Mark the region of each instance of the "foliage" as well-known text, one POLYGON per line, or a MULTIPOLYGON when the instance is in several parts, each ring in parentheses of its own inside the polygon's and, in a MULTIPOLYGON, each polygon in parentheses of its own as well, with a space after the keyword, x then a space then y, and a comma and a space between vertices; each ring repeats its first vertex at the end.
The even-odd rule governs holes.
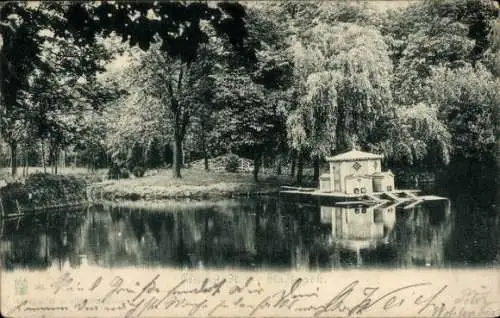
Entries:
POLYGON ((438 117, 438 110, 436 106, 420 103, 420 104, 404 107, 399 107, 395 112, 393 118, 384 118, 385 124, 378 127, 377 132, 369 140, 372 144, 368 147, 375 152, 383 153, 386 160, 394 166, 408 166, 419 167, 425 164, 427 166, 448 164, 450 160, 451 146, 450 140, 451 136, 446 126, 438 117))
POLYGON ((453 155, 458 158, 482 160, 495 158, 496 133, 495 122, 500 102, 500 82, 498 78, 494 78, 490 72, 482 65, 478 64, 475 68, 470 65, 452 70, 441 67, 433 71, 432 78, 432 85, 430 91, 430 100, 438 106, 442 117, 445 121, 452 136, 451 144, 453 148, 453 155))
POLYGON ((378 31, 350 24, 341 24, 334 26, 319 24, 306 34, 308 40, 307 45, 299 42, 294 43, 295 59, 295 74, 298 85, 298 104, 289 116, 287 124, 290 143, 294 149, 304 151, 314 157, 321 157, 329 154, 333 149, 342 150, 359 140, 363 141, 371 132, 379 116, 390 107, 391 98, 390 83, 392 66, 387 52, 387 47, 378 31))
POLYGON ((107 176, 108 179, 126 179, 130 177, 130 173, 129 172, 123 163, 112 162, 108 171, 107 176))
POLYGON ((144 167, 140 166, 135 166, 132 171, 133 175, 138 178, 143 177, 146 171, 146 169, 144 167))
POLYGON ((427 1, 411 6, 401 14, 391 16, 396 19, 386 29, 394 49, 395 77, 394 90, 399 102, 405 104, 423 101, 424 92, 429 86, 427 80, 431 73, 432 67, 441 65, 451 68, 461 67, 467 63, 475 63, 485 55, 490 41, 488 36, 491 28, 491 22, 499 13, 491 1, 473 0, 461 0, 455 1, 445 0, 443 1, 427 1))
POLYGON ((84 180, 71 176, 65 176, 42 173, 35 173, 26 178, 25 183, 10 183, 0 189, 0 195, 4 209, 10 212, 16 212, 18 203, 21 208, 39 208, 45 205, 49 206, 63 202, 71 202, 76 200, 81 201, 86 200, 86 189, 87 185, 84 180))
POLYGON ((144 152, 143 148, 139 143, 135 143, 134 146, 129 149, 127 156, 126 163, 126 167, 127 167, 129 171, 133 171, 134 168, 138 166, 143 167, 144 165, 144 152))
POLYGON ((227 172, 231 172, 233 173, 237 172, 240 165, 240 161, 238 156, 234 154, 232 154, 228 156, 226 165, 225 169, 227 172))
POLYGON ((111 156, 109 178, 120 178, 172 162, 174 175, 179 178, 182 159, 207 158, 230 152, 253 159, 256 178, 260 167, 292 153, 302 170, 302 160, 310 156, 315 164, 324 156, 356 146, 385 154, 391 164, 430 168, 454 160, 494 160, 499 99, 500 50, 498 8, 483 0, 427 0, 400 9, 377 12, 368 4, 345 1, 325 2, 275 2, 239 4, 226 2, 219 4, 188 2, 120 3, 109 2, 83 3, 49 2, 33 3, 13 2, 0 4, 0 72, 0 109, 2 156, 11 159, 13 175, 19 162, 44 165, 47 157, 55 165, 60 151, 71 152, 81 163, 93 168, 106 166, 111 156), (111 59, 129 65, 114 72, 104 67, 111 59))
POLYGON ((152 138, 148 144, 148 146, 146 150, 146 166, 149 168, 157 168, 162 166, 163 165, 161 145, 159 139, 157 138, 152 138))
POLYGON ((32 189, 43 189, 48 188, 52 189, 58 193, 66 193, 64 192, 77 193, 82 191, 86 189, 86 184, 84 181, 73 176, 69 176, 57 175, 45 173, 33 173, 28 176, 25 181, 25 186, 32 189))

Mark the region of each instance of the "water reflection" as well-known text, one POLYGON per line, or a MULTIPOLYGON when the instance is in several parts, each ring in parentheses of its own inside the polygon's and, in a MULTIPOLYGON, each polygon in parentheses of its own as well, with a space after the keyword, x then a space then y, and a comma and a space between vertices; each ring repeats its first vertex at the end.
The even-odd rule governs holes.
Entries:
POLYGON ((363 205, 351 207, 321 207, 321 223, 331 224, 331 244, 337 252, 345 249, 345 252, 354 254, 357 266, 363 265, 365 259, 368 264, 383 266, 388 263, 395 264, 399 267, 418 266, 443 266, 445 262, 443 256, 444 247, 449 237, 451 231, 450 212, 449 200, 437 203, 420 205, 411 208, 405 207, 400 207, 398 203, 387 203, 369 206, 363 205))
POLYGON ((105 267, 150 266, 204 268, 238 267, 245 268, 334 268, 362 266, 401 267, 430 266, 437 267, 455 265, 457 255, 448 253, 453 225, 453 212, 446 202, 420 205, 407 209, 402 206, 388 204, 371 206, 325 206, 278 201, 274 198, 267 199, 175 204, 157 208, 135 208, 106 205, 55 213, 43 213, 23 218, 2 220, 2 228, 0 249, 3 269, 10 270, 20 268, 77 267, 89 264, 105 267))

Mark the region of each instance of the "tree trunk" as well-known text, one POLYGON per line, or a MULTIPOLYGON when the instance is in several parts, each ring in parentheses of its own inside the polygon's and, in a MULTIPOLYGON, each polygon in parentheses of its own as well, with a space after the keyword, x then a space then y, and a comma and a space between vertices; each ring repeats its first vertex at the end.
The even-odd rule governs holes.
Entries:
POLYGON ((54 172, 57 176, 58 172, 59 156, 58 150, 56 148, 54 155, 54 172))
POLYGON ((204 134, 204 131, 203 133, 202 140, 202 144, 204 159, 204 167, 205 171, 209 171, 208 151, 206 146, 206 142, 204 134))
POLYGON ((61 161, 61 166, 62 168, 66 168, 66 152, 64 149, 61 153, 61 158, 60 163, 61 161))
POLYGON ((313 178, 314 182, 315 182, 319 181, 320 167, 320 162, 319 158, 315 157, 314 160, 313 164, 314 166, 314 174, 313 178))
POLYGON ((27 152, 25 148, 24 150, 22 163, 23 171, 23 177, 25 178, 27 175, 27 152))
POLYGON ((297 157, 297 172, 296 181, 298 185, 301 185, 303 180, 303 157, 300 151, 297 157))
POLYGON ((58 164, 59 154, 58 147, 56 146, 54 146, 52 152, 52 162, 54 174, 56 174, 57 176, 58 170, 58 164))
POLYGON ((45 147, 43 139, 42 138, 41 144, 41 148, 42 154, 41 152, 42 157, 41 160, 44 173, 46 173, 45 156, 45 147))
POLYGON ((295 151, 292 151, 291 154, 291 163, 290 176, 293 177, 295 176, 296 164, 296 155, 295 151))
POLYGON ((254 168, 253 173, 254 181, 258 182, 258 176, 262 162, 262 153, 259 151, 257 151, 255 155, 254 162, 254 168))
POLYGON ((174 137, 173 152, 173 177, 176 178, 182 178, 181 173, 181 169, 183 156, 182 145, 182 139, 179 135, 175 135, 174 137))
POLYGON ((205 149, 204 154, 204 167, 205 171, 209 171, 209 162, 208 153, 205 149))
POLYGON ((11 167, 11 173, 13 177, 17 174, 17 143, 15 142, 11 142, 9 143, 11 154, 11 163, 10 161, 11 167))
POLYGON ((282 156, 280 155, 277 156, 276 169, 276 173, 279 177, 282 173, 282 156))
POLYGON ((29 154, 25 153, 25 175, 28 176, 29 174, 29 160, 28 155, 29 154))

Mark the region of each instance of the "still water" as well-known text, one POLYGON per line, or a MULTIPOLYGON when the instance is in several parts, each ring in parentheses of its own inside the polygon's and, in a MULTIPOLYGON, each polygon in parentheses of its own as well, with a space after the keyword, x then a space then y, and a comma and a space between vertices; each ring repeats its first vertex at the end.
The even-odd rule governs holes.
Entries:
POLYGON ((369 207, 327 205, 319 202, 306 203, 278 197, 199 202, 172 202, 157 206, 134 206, 97 205, 82 209, 38 214, 15 219, 2 219, 0 246, 3 270, 79 267, 93 265, 109 268, 124 267, 172 267, 176 268, 317 269, 364 267, 498 267, 500 263, 500 219, 491 196, 487 198, 467 192, 450 192, 443 189, 434 194, 447 195, 451 200, 423 204, 410 208, 388 204, 369 207))

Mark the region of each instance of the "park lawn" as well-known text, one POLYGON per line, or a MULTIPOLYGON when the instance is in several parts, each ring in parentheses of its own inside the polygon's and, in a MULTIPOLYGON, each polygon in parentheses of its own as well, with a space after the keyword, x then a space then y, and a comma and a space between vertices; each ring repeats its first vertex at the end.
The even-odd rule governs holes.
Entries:
POLYGON ((206 171, 198 169, 184 169, 181 172, 183 178, 179 179, 173 178, 171 169, 162 169, 157 171, 154 175, 137 178, 114 180, 109 180, 94 184, 98 192, 100 192, 102 197, 109 200, 132 199, 148 199, 153 200, 183 198, 204 199, 214 197, 228 197, 241 195, 264 194, 278 193, 280 185, 287 185, 292 183, 292 179, 287 175, 277 176, 262 175, 257 183, 251 174, 206 171))
MULTIPOLYGON (((262 169, 258 183, 253 178, 252 173, 236 173, 207 171, 196 168, 186 168, 181 170, 182 178, 178 179, 172 176, 172 169, 162 169, 148 170, 145 177, 137 178, 132 176, 128 179, 106 180, 107 169, 100 169, 93 171, 86 168, 76 167, 58 168, 58 174, 71 175, 82 178, 92 185, 99 197, 108 200, 158 200, 192 198, 197 199, 224 198, 245 195, 268 194, 277 194, 281 185, 292 185, 295 180, 286 171, 280 176, 275 175, 273 169, 262 169)), ((11 182, 22 178, 22 168, 18 169, 18 174, 14 179, 10 174, 10 168, 0 168, 0 179, 11 182)), ((29 174, 43 171, 43 167, 29 167, 29 174)), ((51 168, 47 168, 47 172, 51 172, 51 168)), ((308 174, 304 173, 306 178, 308 174)))

